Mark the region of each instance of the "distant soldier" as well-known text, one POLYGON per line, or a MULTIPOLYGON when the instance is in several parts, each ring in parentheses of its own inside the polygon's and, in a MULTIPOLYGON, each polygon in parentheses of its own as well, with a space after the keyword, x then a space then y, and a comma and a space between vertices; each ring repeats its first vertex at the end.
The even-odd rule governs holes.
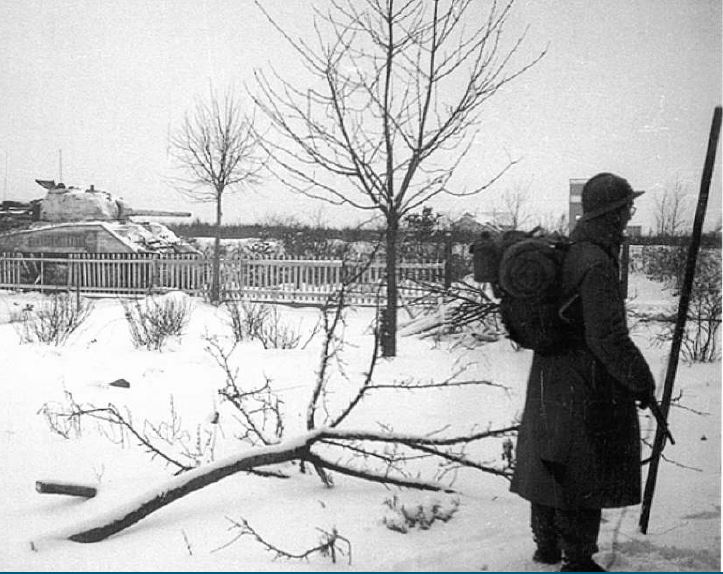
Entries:
POLYGON ((601 173, 591 178, 582 190, 583 214, 571 235, 572 244, 565 259, 562 272, 563 300, 575 299, 564 315, 569 321, 562 346, 548 354, 535 353, 529 377, 525 406, 517 443, 517 460, 511 490, 531 502, 531 527, 537 547, 533 560, 551 565, 562 560, 561 571, 605 571, 591 558, 596 551, 602 509, 639 504, 641 497, 640 435, 636 401, 645 409, 654 393, 654 379, 644 358, 629 336, 619 278, 619 253, 626 225, 634 212, 633 201, 643 192, 634 192, 626 180, 610 173, 601 173))

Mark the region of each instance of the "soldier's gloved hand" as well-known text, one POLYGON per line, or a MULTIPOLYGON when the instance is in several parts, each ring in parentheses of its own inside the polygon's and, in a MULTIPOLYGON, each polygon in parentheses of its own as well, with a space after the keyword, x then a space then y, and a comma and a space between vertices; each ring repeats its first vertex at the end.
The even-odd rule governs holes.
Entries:
POLYGON ((649 408, 650 404, 654 398, 654 390, 652 387, 651 389, 637 393, 636 392, 635 399, 638 403, 638 407, 642 410, 649 408))

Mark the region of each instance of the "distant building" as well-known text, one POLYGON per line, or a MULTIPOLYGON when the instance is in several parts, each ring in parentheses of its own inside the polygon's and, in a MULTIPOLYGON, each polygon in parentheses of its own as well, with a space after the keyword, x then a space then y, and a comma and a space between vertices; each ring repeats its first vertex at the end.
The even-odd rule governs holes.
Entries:
POLYGON ((626 235, 629 237, 641 237, 642 235, 642 226, 640 225, 630 225, 626 227, 626 235))
POLYGON ((470 213, 465 213, 458 219, 451 224, 451 229, 465 233, 480 233, 484 231, 503 231, 515 228, 512 224, 513 218, 511 213, 499 211, 492 211, 490 212, 483 212, 480 216, 481 221, 476 217, 470 213))
POLYGON ((467 233, 479 233, 483 231, 485 227, 470 213, 464 213, 462 216, 451 224, 452 230, 467 233))
POLYGON ((487 228, 492 228, 498 230, 511 230, 515 228, 515 219, 513 213, 507 211, 493 210, 494 211, 484 212, 480 215, 484 221, 483 225, 487 228))

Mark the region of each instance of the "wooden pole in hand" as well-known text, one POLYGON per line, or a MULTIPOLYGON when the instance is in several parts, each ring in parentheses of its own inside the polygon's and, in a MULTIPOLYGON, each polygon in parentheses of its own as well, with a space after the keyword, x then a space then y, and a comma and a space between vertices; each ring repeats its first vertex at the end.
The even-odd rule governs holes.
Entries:
MULTIPOLYGON (((664 419, 667 419, 672 393, 692 290, 696 264, 714 164, 721 123, 721 107, 717 106, 714 111, 704 168, 701 180, 699 197, 695 215, 692 237, 687 256, 684 280, 681 291, 678 310, 660 408, 664 419)), ((643 498, 642 510, 639 523, 640 531, 646 535, 648 526, 660 459, 665 445, 666 436, 664 427, 660 423, 657 427, 643 498)))

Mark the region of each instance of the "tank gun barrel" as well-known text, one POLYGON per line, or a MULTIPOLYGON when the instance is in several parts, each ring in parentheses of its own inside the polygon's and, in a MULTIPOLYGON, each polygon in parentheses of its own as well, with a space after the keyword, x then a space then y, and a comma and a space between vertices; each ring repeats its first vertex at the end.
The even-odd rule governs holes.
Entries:
POLYGON ((142 209, 124 208, 122 212, 122 217, 137 216, 146 216, 169 217, 189 217, 193 214, 189 212, 185 212, 164 210, 142 209))

